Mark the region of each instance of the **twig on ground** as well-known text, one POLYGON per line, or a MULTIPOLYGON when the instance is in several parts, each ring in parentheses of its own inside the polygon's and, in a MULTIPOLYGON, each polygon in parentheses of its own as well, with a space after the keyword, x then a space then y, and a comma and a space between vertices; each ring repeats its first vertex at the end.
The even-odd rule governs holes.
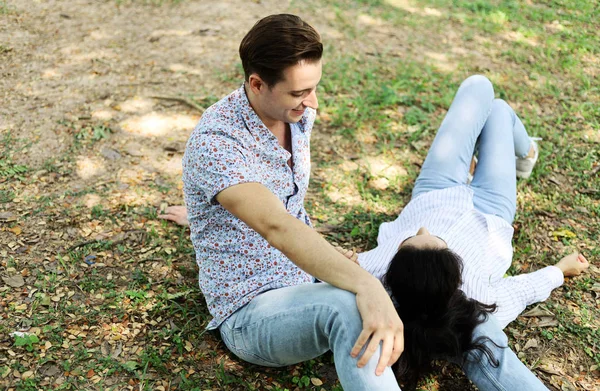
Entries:
POLYGON ((80 247, 83 247, 87 245, 92 244, 104 242, 109 242, 113 245, 119 244, 125 241, 125 240, 138 233, 145 235, 146 231, 138 229, 128 230, 108 238, 94 239, 79 243, 72 246, 67 249, 67 252, 69 252, 80 247))
POLYGON ((164 96, 158 95, 156 96, 151 96, 151 98, 156 99, 167 100, 176 101, 187 105, 201 112, 202 113, 204 112, 205 108, 204 108, 193 101, 189 99, 183 97, 171 96, 164 96))

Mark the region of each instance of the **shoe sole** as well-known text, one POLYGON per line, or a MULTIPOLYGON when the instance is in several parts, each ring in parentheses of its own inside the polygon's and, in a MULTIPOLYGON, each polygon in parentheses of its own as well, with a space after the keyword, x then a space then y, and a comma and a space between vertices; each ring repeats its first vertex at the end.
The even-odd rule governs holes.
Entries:
POLYGON ((516 171, 516 174, 517 178, 523 179, 527 179, 531 176, 532 172, 530 172, 516 171))

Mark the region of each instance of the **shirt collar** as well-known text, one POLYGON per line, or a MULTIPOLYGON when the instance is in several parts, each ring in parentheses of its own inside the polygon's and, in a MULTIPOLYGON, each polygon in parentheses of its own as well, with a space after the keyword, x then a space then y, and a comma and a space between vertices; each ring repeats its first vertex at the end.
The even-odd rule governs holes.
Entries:
MULTIPOLYGON (((236 97, 239 101, 240 109, 240 113, 248 129, 253 132, 257 130, 266 131, 272 136, 272 133, 266 126, 252 107, 247 96, 245 89, 245 84, 241 84, 243 85, 236 91, 236 97)), ((290 128, 294 125, 303 125, 298 127, 304 134, 305 130, 304 123, 306 120, 306 112, 300 121, 296 124, 290 124, 290 128)))
POLYGON ((236 97, 239 101, 242 116, 247 126, 250 127, 249 121, 254 123, 258 122, 264 126, 264 125, 252 107, 246 94, 244 84, 237 90, 237 95, 236 97))

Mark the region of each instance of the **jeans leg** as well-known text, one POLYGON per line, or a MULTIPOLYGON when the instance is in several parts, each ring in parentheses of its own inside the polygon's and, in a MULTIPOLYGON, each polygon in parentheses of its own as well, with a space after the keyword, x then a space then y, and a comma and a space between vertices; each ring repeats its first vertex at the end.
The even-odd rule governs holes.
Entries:
POLYGON ((487 321, 478 326, 474 332, 474 340, 481 336, 489 337, 494 343, 488 341, 484 344, 489 348, 499 365, 495 368, 485 354, 478 350, 472 351, 465 354, 462 366, 467 377, 482 391, 512 391, 516 390, 531 391, 544 391, 548 390, 540 380, 525 366, 508 346, 508 340, 496 319, 491 314, 487 321))
POLYGON ((423 193, 466 183, 468 171, 476 141, 487 118, 490 113, 494 96, 493 86, 489 80, 483 76, 476 75, 468 78, 462 83, 441 125, 431 146, 413 190, 412 198, 414 198, 423 193))
POLYGON ((524 157, 528 155, 531 147, 531 141, 525 127, 519 117, 515 114, 513 109, 509 106, 514 116, 513 137, 514 141, 515 155, 517 157, 524 157))
MULTIPOLYGON (((485 213, 497 215, 512 223, 516 210, 516 197, 515 134, 520 138, 519 144, 524 144, 522 139, 526 139, 527 152, 529 148, 529 139, 521 122, 511 107, 504 100, 496 99, 492 105, 492 111, 486 122, 479 138, 479 160, 471 186, 474 190, 474 204, 477 209, 485 213)), ((519 145, 521 149, 525 146, 519 145)))
POLYGON ((356 296, 350 292, 336 288, 326 283, 316 283, 276 289, 261 294, 226 320, 219 329, 225 343, 232 352, 242 359, 254 364, 274 367, 290 365, 317 357, 329 350, 333 351, 336 369, 343 388, 347 391, 379 390, 386 391, 400 390, 392 370, 388 367, 381 376, 376 376, 375 371, 379 357, 379 352, 371 358, 366 366, 362 368, 357 367, 358 358, 351 358, 350 353, 362 329, 362 321, 356 305, 356 296))

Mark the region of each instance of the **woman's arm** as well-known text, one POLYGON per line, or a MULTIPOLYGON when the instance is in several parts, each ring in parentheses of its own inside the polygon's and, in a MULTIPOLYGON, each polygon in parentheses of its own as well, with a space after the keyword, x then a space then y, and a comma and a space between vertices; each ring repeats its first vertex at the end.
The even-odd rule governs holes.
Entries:
POLYGON ((583 255, 577 253, 573 253, 563 258, 554 266, 549 266, 534 272, 511 277, 506 277, 493 287, 493 296, 490 301, 495 302, 498 308, 496 316, 503 328, 519 316, 528 305, 547 300, 552 290, 563 284, 564 277, 575 276, 580 274, 589 267, 589 263, 583 255))
POLYGON ((585 257, 581 254, 575 252, 563 258, 555 265, 562 271, 564 276, 567 277, 575 276, 579 275, 589 267, 589 263, 585 257))
POLYGON ((358 254, 354 249, 352 250, 347 250, 339 246, 335 246, 334 248, 341 254, 343 255, 350 260, 357 264, 359 264, 358 259, 358 254))

